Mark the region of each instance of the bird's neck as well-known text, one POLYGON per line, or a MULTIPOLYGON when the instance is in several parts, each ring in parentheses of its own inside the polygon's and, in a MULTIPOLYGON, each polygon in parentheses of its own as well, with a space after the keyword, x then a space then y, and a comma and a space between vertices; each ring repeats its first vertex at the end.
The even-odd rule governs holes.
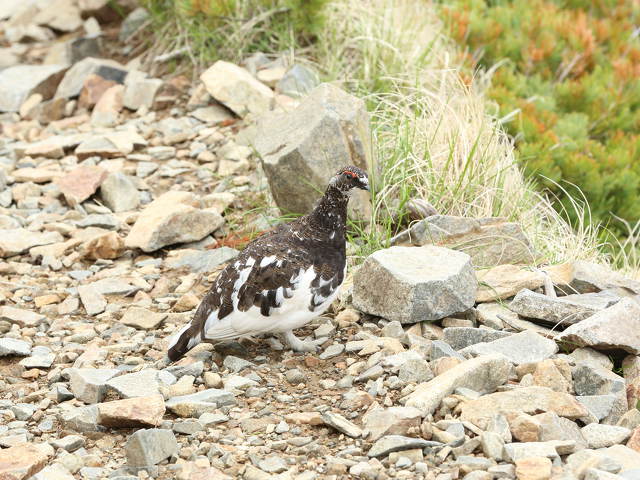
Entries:
POLYGON ((349 198, 349 194, 344 192, 333 186, 329 186, 317 205, 314 209, 308 216, 308 225, 316 231, 326 232, 329 236, 332 232, 336 232, 333 238, 340 241, 344 241, 346 228, 347 210, 347 206, 349 198))

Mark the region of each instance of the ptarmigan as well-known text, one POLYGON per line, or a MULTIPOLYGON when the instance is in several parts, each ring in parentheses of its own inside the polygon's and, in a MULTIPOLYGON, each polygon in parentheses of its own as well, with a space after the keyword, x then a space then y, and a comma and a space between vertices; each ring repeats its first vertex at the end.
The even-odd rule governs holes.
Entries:
POLYGON ((225 267, 201 302, 191 322, 174 335, 169 344, 168 356, 171 361, 176 361, 197 344, 205 340, 225 340, 267 333, 282 333, 293 351, 315 351, 317 345, 298 339, 292 331, 306 324, 326 310, 335 298, 344 279, 346 270, 345 237, 348 199, 353 188, 369 190, 368 175, 358 167, 349 166, 343 168, 331 179, 324 195, 312 212, 259 237, 247 245, 234 261, 225 267))

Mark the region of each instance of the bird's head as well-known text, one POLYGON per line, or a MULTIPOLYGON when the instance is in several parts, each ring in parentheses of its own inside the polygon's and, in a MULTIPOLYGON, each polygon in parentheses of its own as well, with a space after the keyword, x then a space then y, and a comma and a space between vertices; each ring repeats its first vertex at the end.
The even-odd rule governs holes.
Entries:
POLYGON ((357 188, 365 190, 370 190, 368 176, 366 172, 360 168, 355 166, 347 166, 340 169, 329 182, 329 185, 345 193, 350 192, 353 188, 357 188))

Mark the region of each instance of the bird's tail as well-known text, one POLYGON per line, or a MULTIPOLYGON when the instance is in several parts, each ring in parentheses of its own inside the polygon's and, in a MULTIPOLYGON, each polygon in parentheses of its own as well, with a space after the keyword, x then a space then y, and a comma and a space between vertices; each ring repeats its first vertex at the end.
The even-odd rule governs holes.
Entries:
POLYGON ((181 358, 192 348, 202 341, 200 332, 198 328, 191 324, 187 324, 170 339, 167 354, 170 360, 174 362, 181 358))

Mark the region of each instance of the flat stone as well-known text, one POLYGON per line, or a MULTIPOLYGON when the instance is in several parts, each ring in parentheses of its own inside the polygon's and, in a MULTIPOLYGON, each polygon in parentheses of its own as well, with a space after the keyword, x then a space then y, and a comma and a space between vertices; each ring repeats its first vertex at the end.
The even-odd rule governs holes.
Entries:
POLYGON ((575 298, 573 301, 563 299, 562 297, 552 297, 530 291, 525 289, 519 292, 509 305, 509 309, 521 316, 529 318, 535 319, 546 324, 568 326, 580 322, 589 317, 601 309, 592 305, 577 302, 575 298))
POLYGON ((22 228, 8 229, 0 230, 0 257, 10 257, 24 252, 33 247, 44 245, 48 245, 53 243, 62 242, 63 238, 58 232, 35 232, 22 228))
POLYGON ((582 347, 574 350, 569 356, 574 359, 575 363, 577 364, 581 363, 603 368, 607 370, 613 370, 614 365, 610 358, 606 355, 591 348, 587 347, 582 347))
POLYGON ((247 368, 253 368, 257 366, 254 363, 238 357, 231 355, 227 355, 223 361, 223 366, 229 370, 234 373, 238 373, 247 368))
POLYGON ((171 244, 196 241, 200 240, 214 231, 224 223, 223 217, 215 211, 197 208, 192 206, 198 202, 196 196, 190 192, 169 191, 148 205, 142 212, 126 237, 125 243, 128 248, 139 248, 146 252, 154 251, 171 244))
POLYGON ((574 262, 545 267, 544 269, 550 276, 559 293, 566 295, 576 293, 591 293, 611 289, 625 289, 640 295, 640 282, 626 277, 606 266, 580 260, 574 262))
POLYGON ((406 397, 405 406, 418 408, 425 415, 435 412, 443 398, 453 393, 458 388, 467 388, 480 392, 493 392, 499 386, 507 382, 512 367, 508 360, 502 355, 488 355, 465 361, 441 374, 428 382, 418 385, 414 391, 406 397))
POLYGON ((76 398, 87 403, 93 404, 102 401, 107 390, 107 381, 120 372, 114 369, 75 368, 69 369, 70 386, 71 390, 76 398))
POLYGON ((69 452, 72 452, 77 450, 85 445, 85 437, 78 435, 67 435, 62 438, 51 442, 52 446, 57 448, 61 448, 69 452))
POLYGON ((64 176, 57 179, 56 183, 65 197, 66 201, 72 206, 83 202, 96 192, 99 187, 108 176, 108 172, 99 167, 93 166, 79 166, 64 176))
POLYGON ((516 415, 522 413, 533 414, 543 412, 554 412, 559 416, 571 419, 582 418, 588 414, 587 410, 572 396, 568 394, 554 391, 545 387, 522 387, 507 391, 494 393, 482 396, 478 399, 469 401, 461 405, 461 411, 460 420, 469 421, 481 428, 485 428, 493 416, 498 414, 509 415, 516 415))
POLYGON ((139 397, 109 402, 98 404, 99 424, 107 427, 122 428, 157 426, 161 423, 165 410, 164 399, 162 395, 154 395, 145 397, 139 397))
POLYGON ((172 431, 161 429, 148 429, 146 430, 138 430, 129 437, 125 445, 125 450, 127 461, 127 465, 134 467, 139 467, 155 465, 165 459, 178 453, 178 443, 172 431))
POLYGON ((370 457, 382 457, 386 456, 390 453, 400 451, 418 448, 437 447, 442 446, 440 442, 429 441, 419 438, 407 437, 399 435, 386 435, 376 441, 367 454, 370 457))
MULTIPOLYGON (((30 356, 20 361, 19 363, 26 368, 50 368, 54 361, 57 356, 52 352, 50 348, 43 346, 37 346, 33 348, 30 356)), ((2 340, 0 340, 0 345, 2 345, 2 340)), ((0 346, 0 351, 2 347, 0 346)))
POLYGON ((67 468, 66 468, 61 464, 57 463, 53 463, 43 469, 38 473, 32 477, 32 480, 74 480, 74 478, 67 468))
POLYGON ((48 460, 48 456, 44 450, 33 444, 23 444, 4 449, 0 449, 0 477, 4 480, 26 480, 41 470, 46 464, 48 460))
POLYGON ((39 94, 46 100, 50 99, 53 95, 68 67, 61 65, 18 65, 0 70, 0 111, 7 112, 17 112, 25 101, 32 95, 39 94))
POLYGON ((485 328, 463 327, 448 327, 443 330, 443 340, 455 350, 461 350, 472 345, 483 343, 491 342, 514 335, 512 333, 485 328))
POLYGON ((276 455, 272 455, 258 462, 259 467, 262 471, 270 473, 280 473, 284 472, 288 469, 288 465, 286 461, 282 458, 276 455))
POLYGON ((476 272, 479 286, 476 296, 476 302, 485 302, 506 299, 515 295, 522 289, 535 290, 543 285, 545 278, 544 274, 513 265, 501 265, 491 269, 481 270, 476 272))
POLYGON ((219 105, 211 105, 204 107, 198 108, 190 113, 191 116, 207 124, 216 124, 231 120, 236 117, 227 109, 219 105))
POLYGON ((513 363, 517 365, 525 363, 532 363, 539 362, 555 354, 558 350, 557 344, 552 340, 547 339, 537 333, 529 331, 525 331, 520 333, 486 343, 479 343, 466 348, 461 352, 465 353, 468 352, 476 356, 485 354, 498 353, 504 355, 513 363))
POLYGON ((264 113, 271 109, 274 96, 273 92, 268 87, 257 80, 245 69, 231 63, 223 61, 218 61, 202 74, 200 78, 211 96, 241 117, 248 114, 259 115, 264 113))
POLYGON ((631 436, 631 430, 626 428, 612 425, 604 425, 596 423, 592 423, 582 428, 581 431, 588 444, 589 448, 595 449, 602 448, 606 448, 616 444, 622 444, 631 436))
POLYGON ((414 323, 426 320, 437 320, 457 312, 465 311, 474 304, 477 284, 470 259, 466 254, 434 246, 426 246, 421 248, 403 247, 394 247, 377 251, 368 257, 354 276, 353 302, 355 307, 364 312, 403 323, 414 323))
POLYGON ((21 327, 37 327, 46 320, 45 316, 36 312, 30 311, 8 306, 0 306, 0 320, 5 320, 18 325, 21 327))
POLYGON ((82 285, 78 287, 78 293, 88 315, 93 316, 105 311, 107 305, 107 301, 101 293, 91 285, 82 285))
POLYGON ((539 433, 539 440, 543 442, 558 440, 565 440, 575 442, 576 450, 587 448, 587 443, 583 436, 579 426, 574 422, 566 418, 561 417, 553 412, 546 412, 533 417, 539 424, 540 428, 539 433))
POLYGON ((116 232, 112 231, 112 232, 103 233, 95 236, 84 242, 81 247, 81 253, 83 257, 91 259, 114 259, 120 257, 124 252, 125 248, 123 238, 119 236, 116 232))
POLYGON ((583 321, 566 329, 557 339, 579 346, 588 346, 600 350, 622 350, 635 355, 640 355, 640 305, 629 299, 624 299, 616 304, 595 314, 583 321))
POLYGON ((140 371, 123 375, 110 379, 106 384, 107 388, 116 392, 122 398, 126 399, 140 397, 145 397, 154 396, 160 393, 160 388, 163 384, 160 379, 160 373, 157 369, 147 368, 140 371))
POLYGON ((126 42, 141 26, 147 22, 150 16, 149 12, 143 7, 136 8, 127 15, 122 22, 118 36, 119 42, 126 42))
POLYGON ((210 272, 220 265, 234 258, 239 254, 238 250, 224 246, 211 250, 207 250, 203 251, 191 249, 185 249, 171 250, 164 263, 165 268, 176 269, 185 268, 194 273, 201 273, 210 272))
POLYGON ((155 329, 162 323, 167 316, 167 313, 159 313, 153 312, 141 307, 133 306, 128 309, 120 320, 122 324, 145 330, 155 329))
POLYGON ((230 405, 235 405, 236 401, 235 397, 232 393, 225 390, 213 389, 208 389, 193 394, 173 397, 166 402, 166 407, 177 415, 183 417, 198 417, 204 413, 211 412, 220 407, 230 405))
POLYGON ((362 430, 356 425, 342 416, 338 414, 331 412, 326 412, 322 414, 322 419, 325 424, 334 428, 340 432, 352 438, 358 438, 362 436, 362 430))
POLYGON ((343 353, 345 348, 344 344, 332 344, 323 351, 318 357, 323 360, 327 360, 335 357, 343 353))
POLYGON ((442 215, 432 215, 415 223, 407 230, 390 239, 390 245, 414 245, 418 246, 433 244, 462 251, 471 256, 475 268, 488 268, 506 264, 535 264, 537 255, 530 241, 518 224, 506 221, 502 218, 483 218, 479 219, 442 215))
POLYGON ((116 172, 108 175, 100 186, 100 195, 106 206, 113 212, 122 212, 135 210, 138 206, 140 202, 140 197, 138 191, 132 178, 121 172, 116 172))
POLYGON ((0 338, 0 357, 5 356, 29 356, 31 353, 31 346, 28 342, 21 340, 10 338, 0 338))
POLYGON ((542 457, 550 459, 558 458, 558 453, 553 443, 554 442, 524 442, 522 443, 512 443, 506 444, 504 449, 507 460, 514 462, 525 458, 534 457, 542 457))
POLYGON ((63 413, 59 416, 60 422, 64 428, 71 429, 80 432, 93 432, 98 430, 98 409, 96 405, 92 405, 85 407, 73 408, 63 413))
POLYGON ((139 79, 131 81, 127 81, 125 85, 124 99, 124 106, 131 110, 137 110, 143 106, 150 110, 153 106, 156 96, 163 84, 163 81, 159 79, 139 79))
POLYGON ((75 150, 75 155, 81 160, 96 156, 103 158, 114 158, 122 156, 123 152, 114 141, 106 137, 100 136, 95 136, 82 141, 75 150))
POLYGON ((365 414, 362 419, 364 428, 369 432, 368 440, 375 441, 386 435, 406 435, 411 428, 419 428, 421 421, 421 411, 413 407, 392 407, 388 408, 378 408, 370 411, 365 414))

